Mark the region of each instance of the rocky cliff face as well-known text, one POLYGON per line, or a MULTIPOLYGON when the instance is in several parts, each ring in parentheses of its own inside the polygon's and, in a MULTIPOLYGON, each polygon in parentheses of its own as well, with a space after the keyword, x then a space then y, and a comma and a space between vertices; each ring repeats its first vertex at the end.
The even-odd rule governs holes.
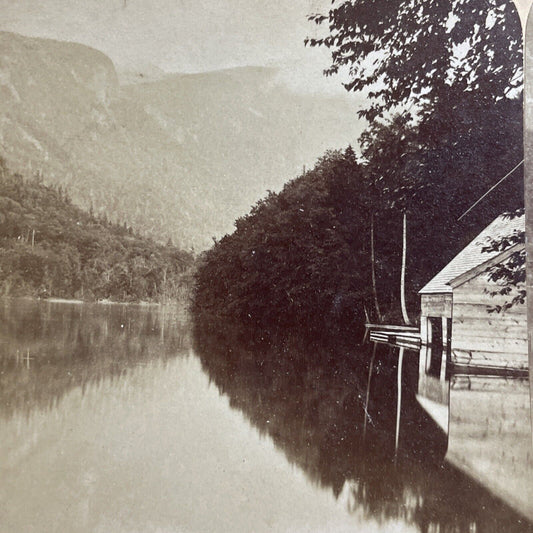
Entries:
POLYGON ((348 97, 297 95, 278 83, 275 70, 253 67, 193 75, 167 75, 155 81, 119 85, 113 62, 103 54, 83 45, 31 38, 9 33, 0 33, 0 152, 12 169, 27 175, 41 174, 45 181, 66 185, 74 201, 86 208, 92 206, 95 212, 105 212, 114 220, 126 221, 159 240, 172 237, 175 243, 200 249, 209 245, 212 236, 219 237, 231 230, 234 219, 248 211, 249 207, 269 189, 277 189, 300 172, 303 165, 309 165, 328 148, 340 148, 356 142, 359 132, 356 116, 356 102, 348 97))

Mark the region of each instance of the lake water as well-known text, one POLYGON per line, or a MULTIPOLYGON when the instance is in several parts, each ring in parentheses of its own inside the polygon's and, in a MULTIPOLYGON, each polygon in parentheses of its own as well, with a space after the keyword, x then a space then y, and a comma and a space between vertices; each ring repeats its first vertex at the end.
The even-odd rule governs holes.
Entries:
POLYGON ((391 408, 396 393, 389 391, 392 372, 378 361, 366 438, 362 441, 362 403, 367 381, 347 354, 322 353, 318 347, 293 339, 251 337, 228 327, 191 326, 187 315, 178 309, 139 306, 55 303, 24 300, 0 300, 0 532, 35 532, 305 532, 474 532, 533 531, 532 527, 466 477, 440 460, 439 434, 406 397, 402 435, 403 451, 396 463, 392 460, 391 408))

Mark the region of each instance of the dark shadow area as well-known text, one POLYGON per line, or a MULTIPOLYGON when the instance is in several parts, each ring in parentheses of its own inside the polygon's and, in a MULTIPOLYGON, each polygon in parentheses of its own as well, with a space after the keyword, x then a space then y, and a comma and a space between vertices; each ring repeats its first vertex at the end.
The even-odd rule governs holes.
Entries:
POLYGON ((205 370, 220 392, 228 397, 232 407, 241 411, 262 434, 270 437, 291 463, 301 468, 312 482, 329 489, 338 497, 348 491, 349 510, 382 523, 388 519, 399 519, 416 526, 423 532, 532 532, 533 527, 476 483, 443 461, 447 441, 442 432, 418 405, 415 397, 418 367, 417 353, 407 353, 404 360, 402 412, 399 456, 394 462, 394 432, 396 421, 396 383, 397 353, 385 347, 377 352, 371 384, 366 435, 363 439, 364 414, 370 346, 342 346, 342 340, 328 343, 324 337, 319 342, 292 331, 252 331, 213 319, 197 316, 194 321, 193 347, 205 370))

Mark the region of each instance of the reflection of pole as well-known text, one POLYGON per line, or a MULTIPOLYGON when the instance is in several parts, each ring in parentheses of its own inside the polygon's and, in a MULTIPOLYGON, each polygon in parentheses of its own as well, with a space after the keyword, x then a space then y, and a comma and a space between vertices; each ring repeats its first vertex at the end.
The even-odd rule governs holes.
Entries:
POLYGON ((395 445, 395 462, 396 460, 398 451, 399 443, 400 420, 401 414, 402 388, 402 372, 403 364, 404 348, 400 346, 399 351, 398 361, 397 380, 397 411, 396 422, 395 445))
MULTIPOLYGON (((21 360, 26 363, 26 368, 29 369, 30 367, 30 360, 34 358, 30 356, 30 349, 28 348, 26 352, 26 355, 22 355, 22 356, 21 360)), ((18 350, 17 352, 17 360, 18 358, 18 350)))
POLYGON ((372 374, 376 351, 377 347, 377 343, 374 343, 373 347, 373 351, 370 363, 368 376, 366 396, 364 408, 364 420, 363 435, 363 439, 367 438, 366 437, 366 433, 367 423, 369 416, 368 411, 369 401, 370 387, 372 374))

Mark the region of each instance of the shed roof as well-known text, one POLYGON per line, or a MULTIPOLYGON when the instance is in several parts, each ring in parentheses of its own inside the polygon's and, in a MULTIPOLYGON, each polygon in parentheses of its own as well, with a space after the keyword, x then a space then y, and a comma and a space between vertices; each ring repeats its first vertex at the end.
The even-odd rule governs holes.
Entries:
POLYGON ((508 216, 500 215, 475 238, 434 277, 419 291, 420 294, 451 293, 452 289, 450 284, 453 280, 471 270, 472 270, 506 252, 482 252, 483 247, 488 245, 493 240, 512 234, 516 231, 523 231, 525 228, 525 218, 523 215, 518 217, 510 218, 508 216))

